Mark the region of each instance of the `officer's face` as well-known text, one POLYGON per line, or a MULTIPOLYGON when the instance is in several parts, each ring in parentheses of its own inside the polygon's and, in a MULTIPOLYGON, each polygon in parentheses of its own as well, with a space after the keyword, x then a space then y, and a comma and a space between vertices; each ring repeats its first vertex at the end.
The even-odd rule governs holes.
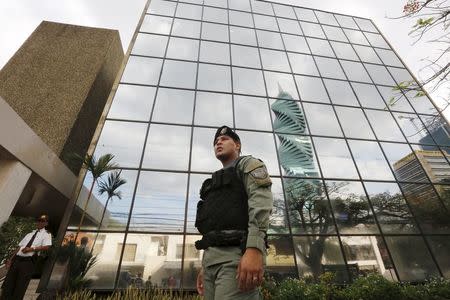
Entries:
POLYGON ((215 142, 214 149, 216 158, 220 160, 228 159, 230 157, 234 156, 238 156, 240 147, 240 144, 236 142, 230 137, 226 135, 222 135, 217 138, 215 142))

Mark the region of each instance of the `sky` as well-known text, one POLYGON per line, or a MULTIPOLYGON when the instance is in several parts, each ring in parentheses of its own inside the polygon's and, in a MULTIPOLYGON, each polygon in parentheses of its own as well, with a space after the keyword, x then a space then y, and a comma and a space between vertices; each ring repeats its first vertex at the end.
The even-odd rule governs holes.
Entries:
MULTIPOLYGON (((15 0, 13 1, 0 1, 0 62, 0 68, 2 68, 39 24, 44 20, 87 26, 115 29, 119 31, 124 51, 126 52, 145 4, 146 0, 45 0, 15 0)), ((420 71, 425 65, 422 59, 433 56, 439 51, 438 46, 422 41, 413 45, 414 39, 407 35, 410 30, 414 20, 398 19, 392 19, 401 15, 406 0, 338 0, 273 0, 276 2, 296 5, 368 18, 372 19, 416 77, 422 78, 426 76, 426 71, 420 71)), ((443 88, 432 94, 433 100, 442 105, 440 98, 444 97, 448 99, 449 95, 448 89, 443 88)), ((447 120, 450 119, 450 108, 445 113, 447 120)))

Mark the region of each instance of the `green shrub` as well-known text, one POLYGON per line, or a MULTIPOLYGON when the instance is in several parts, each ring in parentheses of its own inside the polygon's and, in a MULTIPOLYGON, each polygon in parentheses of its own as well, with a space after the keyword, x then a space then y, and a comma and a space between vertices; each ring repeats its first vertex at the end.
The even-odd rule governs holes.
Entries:
POLYGON ((307 299, 307 290, 308 290, 306 282, 303 280, 288 278, 283 281, 279 284, 275 293, 273 296, 273 300, 298 300, 307 299))
POLYGON ((438 279, 429 280, 423 284, 414 285, 408 284, 403 285, 403 294, 405 300, 437 300, 450 299, 450 280, 438 279))
POLYGON ((356 280, 350 285, 339 292, 339 299, 358 300, 362 299, 369 300, 389 299, 390 300, 400 300, 403 298, 402 289, 400 285, 396 283, 390 281, 379 275, 374 274, 370 274, 365 277, 361 277, 356 280))

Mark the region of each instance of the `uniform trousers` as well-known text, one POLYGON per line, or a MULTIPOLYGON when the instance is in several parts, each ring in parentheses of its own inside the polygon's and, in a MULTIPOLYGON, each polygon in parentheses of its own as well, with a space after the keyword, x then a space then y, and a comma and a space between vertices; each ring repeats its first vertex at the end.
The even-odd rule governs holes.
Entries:
POLYGON ((245 292, 241 292, 238 287, 238 279, 236 278, 237 268, 239 261, 231 261, 229 262, 221 263, 205 267, 204 268, 204 278, 203 280, 205 300, 257 300, 262 299, 259 289, 257 288, 251 291, 245 292))
POLYGON ((23 257, 16 256, 7 274, 4 282, 2 288, 1 300, 22 300, 24 296, 29 283, 32 277, 34 269, 34 264, 31 259, 31 257, 23 257))

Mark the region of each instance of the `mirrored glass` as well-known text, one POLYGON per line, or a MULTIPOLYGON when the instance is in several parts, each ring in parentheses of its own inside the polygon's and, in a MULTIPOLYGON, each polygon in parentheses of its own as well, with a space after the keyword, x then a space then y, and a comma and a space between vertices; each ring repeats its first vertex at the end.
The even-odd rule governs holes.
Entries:
POLYGON ((227 0, 204 0, 204 5, 211 6, 219 7, 223 8, 227 8, 227 0))
POLYGON ((308 132, 306 121, 301 103, 295 101, 280 99, 270 99, 271 106, 273 123, 273 128, 275 132, 300 135, 301 134, 307 134, 308 132))
POLYGON ((398 83, 405 82, 411 82, 415 83, 414 79, 413 78, 409 72, 405 69, 401 68, 389 67, 387 67, 389 71, 397 82, 398 83))
POLYGON ((410 103, 414 108, 417 113, 429 114, 436 115, 438 114, 436 108, 431 101, 426 95, 422 95, 422 93, 418 94, 418 92, 414 91, 409 91, 405 93, 410 103))
POLYGON ((228 14, 226 9, 215 8, 206 6, 204 6, 203 17, 203 21, 206 21, 219 23, 228 24, 228 14))
POLYGON ((240 96, 236 95, 234 98, 234 108, 235 116, 236 128, 247 129, 261 130, 272 131, 272 129, 270 117, 270 113, 268 107, 267 99, 263 98, 252 97, 244 96, 240 96))
POLYGON ((217 63, 222 64, 230 64, 230 55, 229 48, 227 44, 219 43, 215 42, 201 41, 200 48, 200 61, 205 62, 217 63))
POLYGON ((294 73, 310 75, 314 75, 318 76, 319 74, 316 66, 312 56, 311 55, 307 55, 294 53, 289 53, 288 51, 289 60, 291 64, 294 73))
POLYGON ((274 31, 278 31, 278 28, 277 23, 275 17, 268 16, 256 14, 254 14, 253 17, 254 17, 255 27, 259 29, 269 30, 274 31))
POLYGON ((330 96, 331 100, 333 104, 338 104, 354 106, 360 106, 348 82, 346 81, 324 79, 324 82, 330 96))
POLYGON ((348 29, 343 28, 344 31, 349 40, 352 44, 356 44, 369 45, 369 44, 363 33, 360 31, 348 29))
POLYGON ((176 17, 191 19, 197 20, 201 20, 202 16, 202 6, 196 5, 187 4, 183 3, 179 3, 177 9, 176 13, 176 17))
POLYGON ((355 19, 355 20, 358 25, 361 29, 361 30, 373 32, 378 32, 376 28, 372 22, 372 21, 368 19, 356 18, 355 19))
POLYGON ((188 39, 171 37, 169 43, 166 56, 168 58, 180 59, 197 61, 198 55, 199 41, 197 40, 188 39))
MULTIPOLYGON (((399 91, 391 87, 380 86, 376 86, 382 95, 388 105, 387 105, 390 109, 391 110, 396 111, 400 111, 413 112, 413 110, 411 106, 406 99, 401 91, 399 91)), ((388 107, 384 108, 385 109, 388 107)))
POLYGON ((304 21, 316 22, 317 23, 318 21, 315 15, 313 10, 304 8, 296 7, 294 7, 294 10, 296 14, 298 19, 304 21))
POLYGON ((264 69, 276 71, 286 72, 290 72, 290 68, 288 60, 285 52, 265 49, 260 49, 261 58, 263 66, 264 69))
POLYGON ((367 116, 378 139, 382 140, 393 141, 397 141, 406 142, 398 126, 395 122, 393 117, 391 116, 389 112, 382 111, 368 110, 367 108, 366 112, 367 116))
POLYGON ((333 211, 334 217, 341 234, 375 234, 379 233, 376 223, 361 182, 341 181, 325 181, 325 185, 327 190, 333 211))
MULTIPOLYGON (((445 184, 450 182, 450 167, 442 152, 440 151, 438 147, 417 145, 411 145, 418 159, 427 173, 431 181, 435 183, 441 183, 445 184)), ((449 158, 448 153, 446 158, 449 158)))
POLYGON ((273 4, 274 11, 276 16, 293 19, 296 19, 296 17, 292 6, 284 5, 273 4))
POLYGON ((402 67, 403 67, 403 64, 394 52, 390 50, 375 48, 375 50, 380 57, 384 64, 393 66, 402 67))
POLYGON ((166 35, 170 34, 172 23, 173 18, 169 17, 156 16, 152 15, 146 15, 141 26, 140 31, 143 32, 162 34, 166 35))
POLYGON ((312 54, 319 55, 334 57, 335 56, 327 40, 324 40, 312 38, 306 38, 307 41, 311 50, 312 54))
POLYGON ((403 281, 422 281, 430 278, 439 276, 439 273, 424 242, 423 237, 419 236, 386 236, 385 239, 400 278, 399 279, 403 281), (414 248, 414 252, 410 250, 414 248))
POLYGON ((374 182, 364 182, 364 184, 377 219, 383 233, 390 234, 419 233, 415 222, 401 191, 396 183, 374 182))
POLYGON ((309 50, 308 46, 304 37, 288 34, 282 34, 285 46, 287 51, 301 52, 304 53, 311 53, 309 50))
POLYGON ((335 109, 346 137, 351 138, 355 138, 374 139, 374 136, 367 120, 361 109, 335 106, 335 109))
POLYGON ((298 270, 299 278, 312 277, 315 281, 319 280, 320 275, 326 272, 333 273, 334 282, 349 282, 349 277, 346 265, 343 258, 338 237, 334 236, 294 236, 293 240, 298 270))
POLYGON ((173 16, 175 12, 176 4, 175 2, 172 2, 160 0, 155 0, 150 3, 150 6, 147 12, 153 14, 169 16, 173 16))
POLYGON ((358 178, 357 172, 351 157, 347 146, 344 140, 338 139, 323 138, 313 137, 314 144, 316 149, 322 172, 324 177, 333 178, 358 178))
POLYGON ((154 85, 158 83, 159 76, 161 71, 162 63, 162 59, 151 58, 132 56, 130 56, 121 79, 121 82, 132 83, 136 83, 154 85))
POLYGON ((272 212, 270 216, 268 234, 272 234, 277 233, 285 234, 289 233, 286 211, 285 202, 281 180, 280 178, 271 177, 272 183, 271 190, 273 197, 273 205, 272 212))
POLYGON ((202 39, 211 40, 215 41, 228 42, 229 40, 228 30, 228 26, 227 25, 208 23, 203 23, 202 26, 202 30, 201 35, 202 39))
POLYGON ((177 173, 141 171, 136 192, 132 215, 130 221, 129 230, 140 231, 173 232, 182 232, 184 223, 185 206, 187 186, 187 174, 177 173))
MULTIPOLYGON (((200 5, 203 4, 203 0, 182 0, 187 3, 200 4, 200 5)), ((165 1, 167 0, 163 0, 165 1)))
POLYGON ((152 119, 153 122, 160 122, 173 123, 186 124, 190 125, 192 122, 194 99, 194 92, 190 91, 175 89, 160 88, 157 95, 153 112, 152 119))
POLYGON ((257 46, 257 42, 255 32, 253 29, 238 27, 230 26, 230 39, 232 43, 242 44, 246 45, 257 46))
POLYGON ((288 99, 299 99, 296 88, 294 80, 291 74, 278 73, 265 71, 264 73, 266 81, 269 98, 270 97, 288 99))
POLYGON ((301 35, 302 33, 302 31, 299 24, 297 20, 290 20, 281 18, 277 18, 277 21, 281 32, 289 33, 292 34, 301 35))
POLYGON ((186 232, 189 233, 200 234, 195 226, 196 215, 197 209, 197 205, 200 200, 200 190, 204 181, 212 176, 209 175, 199 174, 190 174, 189 183, 189 190, 188 199, 186 227, 186 232))
POLYGON ((390 47, 389 46, 382 36, 379 34, 365 32, 364 34, 367 38, 372 46, 376 47, 385 48, 389 49, 390 47))
POLYGON ((164 36, 148 34, 144 34, 140 33, 137 37, 133 47, 132 54, 152 56, 164 57, 165 52, 168 39, 168 37, 164 36))
POLYGON ((337 59, 326 58, 322 57, 315 57, 315 60, 317 64, 321 76, 325 77, 341 79, 345 79, 345 75, 344 74, 337 59))
POLYGON ((304 22, 300 21, 301 27, 303 31, 305 36, 308 36, 322 38, 326 38, 324 33, 320 25, 315 23, 304 22))
POLYGON ((353 154, 353 157, 359 170, 360 175, 362 179, 375 180, 394 180, 392 173, 385 159, 378 143, 366 141, 348 140, 350 148, 353 154))
POLYGON ((295 266, 294 256, 293 251, 292 238, 284 236, 269 236, 268 239, 269 248, 268 250, 265 271, 270 277, 279 282, 286 278, 297 278, 297 270, 295 266))
MULTIPOLYGON (((202 264, 203 250, 197 250, 195 247, 195 241, 200 240, 202 236, 187 235, 185 241, 183 262, 184 260, 183 269, 183 289, 195 290, 196 288, 197 276, 202 268, 202 264)), ((177 249, 180 249, 180 244, 177 244, 177 249)), ((177 250, 177 255, 179 252, 177 250)))
POLYGON ((127 119, 132 120, 149 121, 151 111, 153 104, 156 88, 152 87, 149 87, 133 85, 120 84, 117 90, 111 107, 108 114, 108 118, 127 119))
POLYGON ((422 139, 428 135, 428 133, 423 124, 417 115, 413 114, 399 113, 393 113, 396 120, 406 137, 409 142, 416 143, 420 143, 422 139))
POLYGON ((253 0, 250 0, 253 12, 255 13, 259 13, 269 15, 273 15, 274 13, 273 14, 272 4, 270 3, 253 0))
POLYGON ((331 41, 330 42, 338 58, 354 60, 359 60, 357 55, 356 54, 356 53, 350 44, 331 41))
POLYGON ((197 21, 186 20, 180 19, 175 19, 173 24, 172 35, 177 36, 196 38, 198 39, 200 36, 200 32, 201 22, 197 21))
POLYGON ((365 82, 371 83, 372 82, 366 71, 361 63, 341 60, 341 64, 343 69, 344 69, 345 73, 350 81, 354 81, 365 82))
POLYGON ((230 10, 229 12, 230 24, 235 25, 249 27, 254 27, 253 24, 252 14, 244 12, 230 10))
POLYGON ((166 60, 162 72, 160 84, 164 86, 176 87, 185 88, 195 88, 195 84, 197 68, 197 63, 170 60, 166 60))
POLYGON ((245 11, 249 11, 250 13, 251 9, 250 4, 248 0, 229 0, 228 2, 229 4, 229 8, 232 9, 245 11))
POLYGON ((152 124, 149 130, 142 167, 147 168, 177 170, 187 170, 189 161, 190 128, 182 126, 174 126, 168 125, 152 124))
POLYGON ((353 46, 362 62, 366 62, 377 63, 381 64, 382 63, 380 60, 372 47, 361 46, 359 45, 355 45, 353 46))
POLYGON ((307 101, 311 101, 324 102, 328 103, 330 102, 327 95, 325 88, 320 78, 312 77, 300 76, 296 75, 295 78, 299 91, 302 100, 307 101))
POLYGON ((106 121, 99 139, 95 152, 95 156, 99 157, 110 152, 114 154, 114 162, 118 164, 121 167, 138 167, 140 162, 145 137, 145 133, 148 125, 146 124, 130 122, 110 121, 106 121))
POLYGON ((344 33, 341 28, 337 27, 322 25, 322 27, 328 39, 333 40, 341 41, 344 42, 348 42, 348 41, 344 33))
POLYGON ((352 17, 343 15, 335 14, 335 16, 338 21, 342 27, 345 27, 354 29, 358 29, 358 27, 356 23, 355 22, 352 17))
MULTIPOLYGON (((435 142, 439 145, 446 146, 450 146, 450 127, 446 120, 440 116, 433 116, 419 115, 422 121, 435 142)), ((428 143, 432 142, 428 135, 426 139, 428 143)))
POLYGON ((235 45, 231 45, 231 49, 232 63, 234 65, 246 67, 261 68, 260 59, 258 51, 258 48, 252 47, 241 46, 235 45))
POLYGON ((283 41, 282 41, 280 33, 275 32, 271 32, 259 30, 256 30, 259 47, 270 48, 284 50, 283 41))
POLYGON ((215 126, 219 127, 224 124, 232 124, 233 120, 232 109, 232 99, 231 95, 227 94, 212 93, 204 92, 197 92, 195 112, 194 124, 198 125, 215 126))
POLYGON ((337 26, 339 26, 339 25, 333 15, 333 14, 327 12, 321 11, 316 10, 315 13, 320 23, 325 24, 337 26))
POLYGON ((359 101, 363 107, 383 109, 387 106, 386 105, 381 96, 377 90, 374 85, 368 84, 364 84, 351 82, 351 84, 357 96, 359 101))
POLYGON ((215 158, 213 146, 213 141, 216 129, 202 128, 196 128, 195 126, 193 136, 191 170, 193 171, 212 172, 216 171, 222 168, 220 161, 215 158))
POLYGON ((379 65, 368 64, 364 64, 372 79, 374 83, 379 84, 394 86, 396 85, 396 84, 392 77, 387 70, 386 67, 379 65))
POLYGON ((263 75, 262 71, 242 68, 232 67, 233 77, 233 92, 238 93, 255 95, 260 96, 266 96, 266 94, 263 75))
POLYGON ((426 239, 427 239, 436 260, 445 278, 450 278, 450 261, 449 257, 450 249, 450 240, 449 236, 427 236, 426 239))

